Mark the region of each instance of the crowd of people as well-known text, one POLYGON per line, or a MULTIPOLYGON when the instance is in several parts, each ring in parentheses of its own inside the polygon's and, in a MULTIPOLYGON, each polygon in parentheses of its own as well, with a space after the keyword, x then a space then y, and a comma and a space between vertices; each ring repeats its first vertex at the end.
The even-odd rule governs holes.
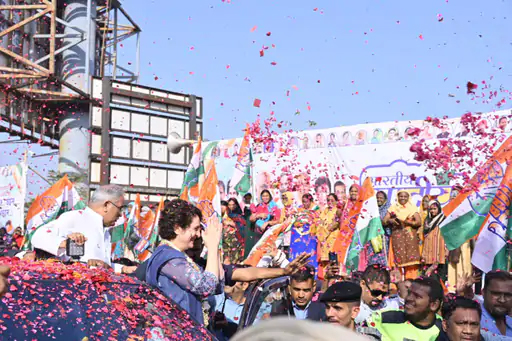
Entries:
MULTIPOLYGON (((475 287, 479 293, 479 275, 471 270, 470 257, 471 243, 448 253, 439 228, 445 217, 436 198, 425 197, 419 210, 411 202, 409 193, 400 190, 396 203, 391 204, 383 191, 376 194, 384 233, 361 249, 357 269, 341 262, 338 256, 341 247, 346 244, 344 228, 360 196, 361 187, 353 184, 346 195, 343 191, 329 194, 324 207, 317 206, 311 194, 303 194, 300 206, 291 192, 282 194, 282 207, 277 205, 269 191, 262 191, 258 203, 254 205, 251 194, 244 195, 242 206, 235 197, 222 204, 222 217, 203 217, 203 213, 191 203, 178 199, 166 201, 158 222, 159 241, 148 260, 140 264, 124 259, 113 259, 110 229, 126 209, 123 189, 114 185, 100 187, 93 194, 86 209, 67 212, 32 235, 31 242, 34 251, 17 252, 16 256, 25 259, 52 257, 67 261, 66 244, 69 239, 84 247, 84 255, 78 259, 92 267, 112 268, 115 272, 133 276, 160 290, 190 314, 198 323, 208 327, 219 340, 248 340, 270 320, 283 316, 297 321, 306 320, 339 326, 372 340, 505 340, 512 335, 512 274, 502 271, 485 273, 482 295, 475 295, 475 287), (248 289, 256 280, 290 276, 286 290, 279 295, 274 293, 262 302, 253 327, 237 332, 248 289), (256 267, 245 264, 265 232, 276 226, 282 226, 279 239, 266 248, 256 267)), ((0 266, 0 293, 6 293, 9 269, 0 266)), ((17 232, 8 242, 14 246, 19 238, 17 232)), ((2 241, 8 241, 4 233, 2 241)))

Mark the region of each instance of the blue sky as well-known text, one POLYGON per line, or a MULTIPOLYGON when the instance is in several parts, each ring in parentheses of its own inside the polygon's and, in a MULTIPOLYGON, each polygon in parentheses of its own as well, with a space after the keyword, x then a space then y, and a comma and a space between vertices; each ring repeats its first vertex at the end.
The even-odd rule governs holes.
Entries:
MULTIPOLYGON (((466 81, 478 83, 485 80, 493 90, 508 89, 512 80, 512 50, 509 20, 512 15, 512 3, 506 0, 470 1, 440 0, 418 1, 394 0, 327 1, 257 0, 189 0, 185 1, 147 0, 123 0, 124 7, 142 29, 141 52, 141 84, 176 91, 195 94, 204 98, 205 137, 211 140, 241 136, 245 122, 253 122, 259 114, 266 118, 272 110, 278 120, 289 121, 293 130, 308 129, 310 120, 316 122, 316 129, 369 122, 422 119, 428 116, 458 116, 466 112, 495 110, 495 100, 473 99, 466 94, 466 81), (261 99, 261 108, 253 107, 253 100, 261 99), (262 58, 259 51, 268 46, 262 58)), ((133 42, 125 41, 120 49, 122 63, 134 62, 133 42)), ((14 163, 17 157, 9 155, 11 148, 0 144, 1 164, 14 163)), ((55 167, 57 162, 42 158, 33 166, 41 170, 55 167)))

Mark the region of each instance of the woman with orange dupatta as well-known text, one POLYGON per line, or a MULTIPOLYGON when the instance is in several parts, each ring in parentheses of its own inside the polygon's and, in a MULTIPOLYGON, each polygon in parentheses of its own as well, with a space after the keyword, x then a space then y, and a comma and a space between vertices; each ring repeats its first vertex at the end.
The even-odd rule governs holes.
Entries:
POLYGON ((409 193, 402 190, 398 192, 398 197, 396 203, 390 207, 384 219, 384 224, 392 229, 390 247, 390 254, 395 259, 390 259, 390 264, 394 264, 398 267, 402 269, 405 274, 405 279, 414 279, 418 277, 420 260, 418 229, 421 227, 421 219, 416 206, 412 204, 409 193))
POLYGON ((342 215, 342 211, 337 207, 338 199, 334 193, 330 193, 327 198, 327 206, 320 212, 319 219, 317 223, 318 256, 319 257, 318 276, 320 279, 324 279, 324 273, 325 269, 329 263, 329 253, 334 251, 334 244, 338 236, 340 227, 340 223, 342 215))
POLYGON ((358 202, 361 191, 361 187, 356 184, 352 184, 349 190, 349 197, 342 215, 342 220, 340 226, 340 230, 336 237, 334 244, 330 251, 337 253, 337 255, 340 271, 340 275, 345 276, 349 273, 345 263, 346 256, 351 244, 357 218, 360 208, 358 202))

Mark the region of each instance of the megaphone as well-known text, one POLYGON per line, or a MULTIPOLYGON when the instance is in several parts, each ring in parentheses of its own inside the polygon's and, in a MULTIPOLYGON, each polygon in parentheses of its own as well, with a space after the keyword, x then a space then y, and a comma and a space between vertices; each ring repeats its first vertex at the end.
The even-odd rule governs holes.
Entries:
POLYGON ((168 136, 167 142, 167 146, 169 151, 174 154, 178 154, 181 151, 182 147, 187 146, 193 145, 196 141, 194 140, 190 140, 182 139, 177 133, 173 132, 168 136))

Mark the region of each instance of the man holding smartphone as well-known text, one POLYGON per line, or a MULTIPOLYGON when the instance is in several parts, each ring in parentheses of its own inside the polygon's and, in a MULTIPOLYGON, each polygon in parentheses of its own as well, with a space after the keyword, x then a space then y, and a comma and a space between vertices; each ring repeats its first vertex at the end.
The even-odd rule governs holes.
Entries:
MULTIPOLYGON (((34 234, 31 242, 34 248, 42 250, 65 261, 69 260, 70 256, 76 256, 80 262, 85 262, 90 266, 108 268, 112 267, 111 258, 111 233, 110 229, 120 216, 125 208, 124 203, 124 190, 118 185, 106 185, 96 189, 92 195, 88 205, 85 209, 71 211, 64 213, 56 220, 38 229, 34 234), (70 250, 73 254, 68 254, 70 250)), ((118 264, 114 264, 114 268, 117 273, 125 273, 128 268, 118 264)))

